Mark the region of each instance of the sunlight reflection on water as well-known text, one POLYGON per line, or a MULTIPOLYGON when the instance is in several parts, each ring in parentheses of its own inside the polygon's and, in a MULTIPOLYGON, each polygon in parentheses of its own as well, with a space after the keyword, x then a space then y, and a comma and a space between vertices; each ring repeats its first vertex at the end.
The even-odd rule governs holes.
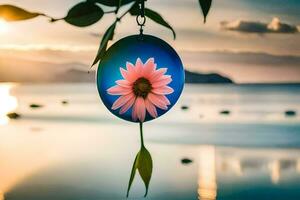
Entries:
POLYGON ((216 165, 215 160, 216 162, 215 153, 215 147, 213 146, 204 146, 199 148, 198 179, 198 196, 200 200, 215 200, 216 198, 217 193, 216 172, 216 165))
POLYGON ((10 112, 17 108, 18 104, 17 98, 11 95, 10 93, 11 89, 15 86, 12 84, 1 84, 0 87, 0 125, 4 125, 8 123, 9 122, 9 118, 6 115, 10 112))
MULTIPOLYGON (((239 199, 263 199, 267 194, 272 200, 291 199, 300 199, 300 136, 299 115, 292 117, 286 117, 283 111, 290 109, 300 113, 299 96, 300 89, 293 91, 281 88, 270 94, 264 90, 264 94, 253 93, 235 88, 223 95, 215 96, 205 93, 206 89, 210 93, 220 93, 225 89, 220 86, 213 91, 206 88, 188 88, 187 92, 170 113, 152 123, 146 124, 145 137, 155 163, 149 198, 157 200, 167 199, 180 200, 192 199, 211 200, 220 199, 224 200, 239 199), (183 166, 180 161, 184 157, 190 158, 193 162, 183 166), (228 115, 220 115, 219 110, 227 109, 232 112, 228 115), (180 105, 189 105, 189 110, 181 110, 180 105), (259 99, 249 101, 249 97, 259 99), (191 101, 184 101, 187 97, 191 101)), ((7 125, 0 127, 0 200, 25 200, 106 199, 124 199, 124 192, 128 183, 128 177, 135 153, 139 146, 138 130, 136 126, 114 118, 110 114, 100 102, 96 89, 89 85, 51 85, 29 86, 6 84, 0 86, 0 122, 7 125), (15 110, 23 116, 20 120, 8 123, 7 113, 15 110), (40 109, 30 109, 30 103, 38 103, 45 106, 40 109), (69 100, 67 105, 61 103, 62 100, 69 100)), ((139 199, 144 191, 142 182, 136 178, 131 195, 139 199)))

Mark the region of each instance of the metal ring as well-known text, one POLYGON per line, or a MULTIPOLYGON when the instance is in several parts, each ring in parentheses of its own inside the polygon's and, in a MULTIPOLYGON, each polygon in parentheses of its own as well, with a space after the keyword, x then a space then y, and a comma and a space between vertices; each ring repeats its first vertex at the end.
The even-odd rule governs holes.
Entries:
POLYGON ((142 17, 141 15, 137 15, 136 20, 137 24, 140 26, 144 26, 146 21, 146 17, 142 17), (140 21, 141 20, 143 21, 140 21))

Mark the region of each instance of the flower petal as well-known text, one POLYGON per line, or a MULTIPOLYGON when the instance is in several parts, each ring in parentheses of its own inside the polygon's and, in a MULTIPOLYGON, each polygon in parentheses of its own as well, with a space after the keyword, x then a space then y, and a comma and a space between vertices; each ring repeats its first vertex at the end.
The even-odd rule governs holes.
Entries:
POLYGON ((121 76, 122 74, 123 78, 129 82, 134 82, 137 78, 136 79, 136 74, 134 73, 130 73, 126 70, 122 68, 120 68, 121 76))
POLYGON ((111 109, 115 110, 119 108, 125 104, 131 99, 135 99, 133 98, 135 97, 133 93, 129 93, 131 94, 121 96, 114 102, 111 109))
POLYGON ((119 112, 121 114, 125 114, 123 113, 127 112, 128 109, 132 107, 135 101, 135 97, 134 97, 130 99, 129 99, 127 103, 122 106, 119 112))
POLYGON ((160 97, 164 95, 158 95, 151 93, 150 92, 147 96, 147 99, 149 99, 151 103, 155 105, 157 107, 161 109, 166 110, 168 109, 167 104, 167 102, 163 101, 165 100, 160 97))
POLYGON ((159 95, 165 95, 173 93, 174 91, 171 87, 167 86, 165 86, 161 87, 153 88, 152 92, 159 95))
POLYGON ((145 99, 145 106, 149 114, 154 118, 156 118, 158 116, 157 111, 154 105, 153 105, 149 99, 145 99))
POLYGON ((159 98, 161 98, 161 102, 162 101, 167 105, 171 105, 170 101, 169 100, 166 96, 162 95, 160 95, 159 98))
POLYGON ((132 91, 132 89, 119 86, 120 85, 117 85, 112 87, 108 89, 107 88, 107 93, 111 95, 126 95, 131 93, 132 91))
POLYGON ((132 83, 131 83, 126 80, 118 80, 117 79, 116 84, 122 87, 128 88, 132 88, 132 83))
POLYGON ((133 64, 129 62, 126 62, 126 67, 128 72, 130 73, 135 72, 135 69, 133 64))
POLYGON ((140 121, 140 122, 144 122, 146 114, 146 110, 145 103, 144 99, 142 97, 138 97, 136 100, 135 106, 136 104, 137 115, 140 121))
POLYGON ((141 77, 143 74, 142 75, 143 69, 143 64, 140 58, 137 58, 137 60, 135 66, 135 70, 137 78, 141 77))
POLYGON ((138 99, 135 99, 133 106, 132 113, 132 117, 133 121, 137 121, 138 116, 137 113, 137 107, 136 100, 138 99))
POLYGON ((144 76, 147 78, 154 72, 156 68, 156 64, 154 62, 154 58, 149 58, 144 65, 143 73, 143 77, 144 76))
POLYGON ((162 76, 159 80, 158 80, 153 83, 152 82, 152 87, 155 88, 156 88, 160 87, 165 86, 171 82, 172 80, 171 76, 167 75, 162 76))
POLYGON ((120 70, 121 74, 126 81, 128 78, 128 71, 120 67, 120 70))
POLYGON ((149 75, 149 79, 151 83, 152 83, 158 80, 167 72, 167 68, 161 68, 157 70, 152 73, 150 77, 149 75))

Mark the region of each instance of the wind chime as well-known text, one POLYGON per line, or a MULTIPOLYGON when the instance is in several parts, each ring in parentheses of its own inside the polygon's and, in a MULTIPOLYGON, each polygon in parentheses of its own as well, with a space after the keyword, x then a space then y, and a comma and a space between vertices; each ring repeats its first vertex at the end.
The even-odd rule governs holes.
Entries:
POLYGON ((120 118, 135 123, 139 123, 141 143, 141 147, 134 161, 128 186, 127 197, 137 169, 145 184, 146 190, 145 196, 147 195, 153 167, 151 155, 145 146, 143 138, 143 123, 157 118, 169 111, 178 100, 182 92, 184 84, 184 71, 182 63, 176 51, 167 43, 161 39, 150 35, 145 35, 143 31, 146 21, 144 5, 146 0, 141 0, 139 4, 139 9, 140 13, 136 18, 137 23, 140 28, 139 34, 126 37, 116 42, 109 48, 99 64, 97 72, 97 85, 100 96, 104 104, 111 113, 120 118))

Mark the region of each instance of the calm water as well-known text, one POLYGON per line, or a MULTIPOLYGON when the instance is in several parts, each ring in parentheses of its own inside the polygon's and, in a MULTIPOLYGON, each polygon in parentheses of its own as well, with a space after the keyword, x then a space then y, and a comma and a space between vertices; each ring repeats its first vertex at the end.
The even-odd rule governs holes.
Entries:
MULTIPOLYGON (((230 85, 226 86, 195 86, 187 85, 181 99, 172 111, 159 119, 145 124, 145 135, 146 145, 151 153, 154 161, 154 169, 148 199, 158 200, 173 199, 199 199, 203 200, 226 199, 270 199, 287 200, 300 199, 300 85, 270 86, 247 85, 241 86, 230 85), (190 158, 193 162, 185 165, 181 163, 181 158, 190 158), (285 116, 287 110, 297 111, 296 116, 285 116), (228 115, 219 113, 225 110, 231 111, 228 115), (186 110, 181 110, 182 105, 190 107, 186 110)), ((117 119, 108 112, 100 102, 95 86, 91 84, 55 85, 29 85, 1 84, 0 89, 0 200, 104 200, 109 199, 113 200, 124 199, 132 163, 139 147, 139 138, 138 125, 117 119), (22 115, 19 120, 9 120, 5 114, 14 110, 22 115), (42 108, 32 109, 28 106, 32 103, 43 104, 42 108), (69 104, 63 105, 61 100, 67 100, 69 104)), ((143 199, 144 186, 137 175, 132 188, 130 199, 143 199)))

